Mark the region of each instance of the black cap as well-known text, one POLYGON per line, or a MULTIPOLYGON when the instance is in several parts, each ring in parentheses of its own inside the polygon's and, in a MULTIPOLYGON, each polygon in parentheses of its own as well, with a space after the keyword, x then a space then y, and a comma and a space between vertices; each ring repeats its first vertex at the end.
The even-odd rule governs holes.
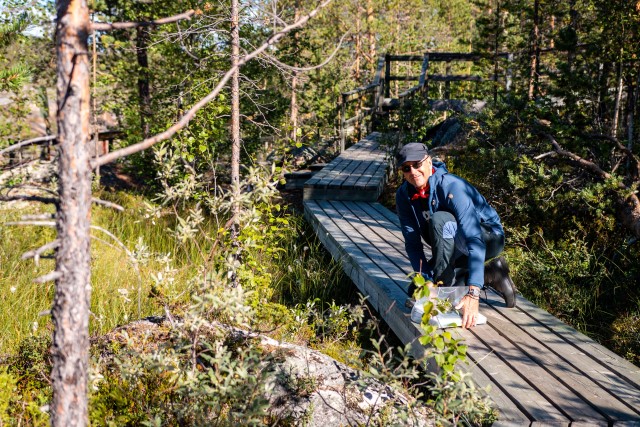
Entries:
POLYGON ((417 161, 423 160, 427 156, 429 155, 427 147, 423 143, 413 142, 405 145, 401 148, 396 157, 398 166, 406 162, 417 161))

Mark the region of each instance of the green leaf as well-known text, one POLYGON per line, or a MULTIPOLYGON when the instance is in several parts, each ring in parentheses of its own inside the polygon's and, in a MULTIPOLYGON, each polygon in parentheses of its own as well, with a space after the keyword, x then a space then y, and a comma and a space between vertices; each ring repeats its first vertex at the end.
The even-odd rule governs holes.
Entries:
POLYGON ((434 341, 434 346, 439 350, 443 350, 444 348, 444 341, 442 337, 436 337, 434 341))

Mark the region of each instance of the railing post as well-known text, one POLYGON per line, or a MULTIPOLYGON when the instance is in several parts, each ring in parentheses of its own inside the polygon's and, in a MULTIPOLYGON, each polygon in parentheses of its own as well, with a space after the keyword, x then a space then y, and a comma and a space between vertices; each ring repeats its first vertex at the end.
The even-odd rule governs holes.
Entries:
POLYGON ((388 98, 390 97, 390 84, 391 64, 390 55, 387 53, 385 56, 385 76, 384 80, 385 84, 384 91, 385 97, 388 98))
POLYGON ((346 97, 343 93, 341 96, 341 103, 340 126, 340 153, 344 152, 346 143, 346 102, 347 104, 346 97))

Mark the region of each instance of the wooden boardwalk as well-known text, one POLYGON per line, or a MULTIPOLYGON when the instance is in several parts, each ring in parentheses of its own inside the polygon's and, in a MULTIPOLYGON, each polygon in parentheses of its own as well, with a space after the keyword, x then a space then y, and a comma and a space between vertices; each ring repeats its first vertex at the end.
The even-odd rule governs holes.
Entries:
MULTIPOLYGON (((572 328, 520 296, 516 308, 508 310, 499 296, 487 290, 481 297, 481 311, 488 319, 488 323, 469 330, 457 329, 467 345, 470 364, 464 368, 472 372, 474 380, 481 386, 491 386, 490 396, 501 413, 495 425, 568 426, 640 426, 640 369, 572 328)), ((423 350, 416 338, 422 335, 419 327, 410 320, 410 310, 403 306, 407 296, 408 281, 407 276, 411 268, 404 251, 403 239, 396 214, 372 201, 344 200, 349 190, 342 186, 338 194, 343 200, 329 200, 330 193, 322 193, 318 201, 305 196, 305 214, 325 246, 341 262, 346 272, 403 343, 412 343, 417 354, 423 350)), ((309 196, 318 195, 317 189, 305 186, 305 193, 309 189, 309 196)), ((365 162, 365 156, 359 156, 357 161, 365 162)))

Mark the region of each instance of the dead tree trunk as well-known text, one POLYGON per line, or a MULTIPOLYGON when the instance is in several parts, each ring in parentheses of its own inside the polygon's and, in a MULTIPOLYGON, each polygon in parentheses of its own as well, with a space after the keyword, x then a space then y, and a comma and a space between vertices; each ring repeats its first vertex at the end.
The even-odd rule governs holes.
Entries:
POLYGON ((377 63, 376 46, 376 34, 373 27, 374 23, 374 10, 372 0, 367 0, 367 34, 369 46, 369 64, 368 69, 374 71, 377 63))
POLYGON ((149 75, 148 50, 147 51, 150 36, 148 27, 139 26, 136 30, 137 31, 136 44, 136 51, 138 66, 138 88, 140 115, 140 122, 142 134, 144 138, 150 137, 150 126, 149 122, 151 115, 151 101, 149 75))
POLYGON ((618 65, 619 65, 618 71, 617 82, 615 103, 613 120, 611 128, 611 136, 615 138, 617 134, 619 120, 619 116, 621 105, 621 101, 623 86, 623 72, 622 53, 621 58, 618 65))
MULTIPOLYGON (((290 112, 291 134, 291 140, 295 143, 297 143, 298 125, 298 119, 299 107, 297 99, 297 94, 299 79, 299 74, 297 70, 292 70, 291 91, 290 112)), ((299 33, 295 32, 293 35, 293 40, 294 56, 298 58, 299 42, 299 33)), ((300 16, 300 7, 299 2, 296 1, 294 7, 295 8, 294 15, 294 21, 298 20, 300 16)), ((296 60, 294 60, 294 66, 298 67, 300 63, 296 60)))
POLYGON ((58 208, 57 230, 60 243, 56 257, 56 272, 50 277, 56 277, 55 295, 51 312, 54 326, 52 353, 53 366, 52 375, 53 398, 50 409, 52 426, 88 426, 87 379, 89 349, 90 269, 90 224, 91 178, 90 158, 88 154, 89 132, 89 78, 88 35, 91 31, 88 8, 86 0, 57 0, 56 46, 57 50, 57 119, 60 156, 59 163, 59 188, 60 202, 58 208))
MULTIPOLYGON (((240 107, 239 96, 239 71, 237 68, 239 57, 239 4, 238 0, 232 0, 231 7, 231 66, 236 68, 231 77, 231 127, 232 152, 231 165, 231 182, 234 187, 239 186, 240 140, 239 111, 240 107)), ((237 215, 237 207, 234 207, 234 216, 237 215)))
POLYGON ((528 100, 533 100, 535 96, 537 87, 538 79, 539 42, 539 0, 535 0, 534 5, 533 25, 531 39, 530 68, 528 95, 528 100))

